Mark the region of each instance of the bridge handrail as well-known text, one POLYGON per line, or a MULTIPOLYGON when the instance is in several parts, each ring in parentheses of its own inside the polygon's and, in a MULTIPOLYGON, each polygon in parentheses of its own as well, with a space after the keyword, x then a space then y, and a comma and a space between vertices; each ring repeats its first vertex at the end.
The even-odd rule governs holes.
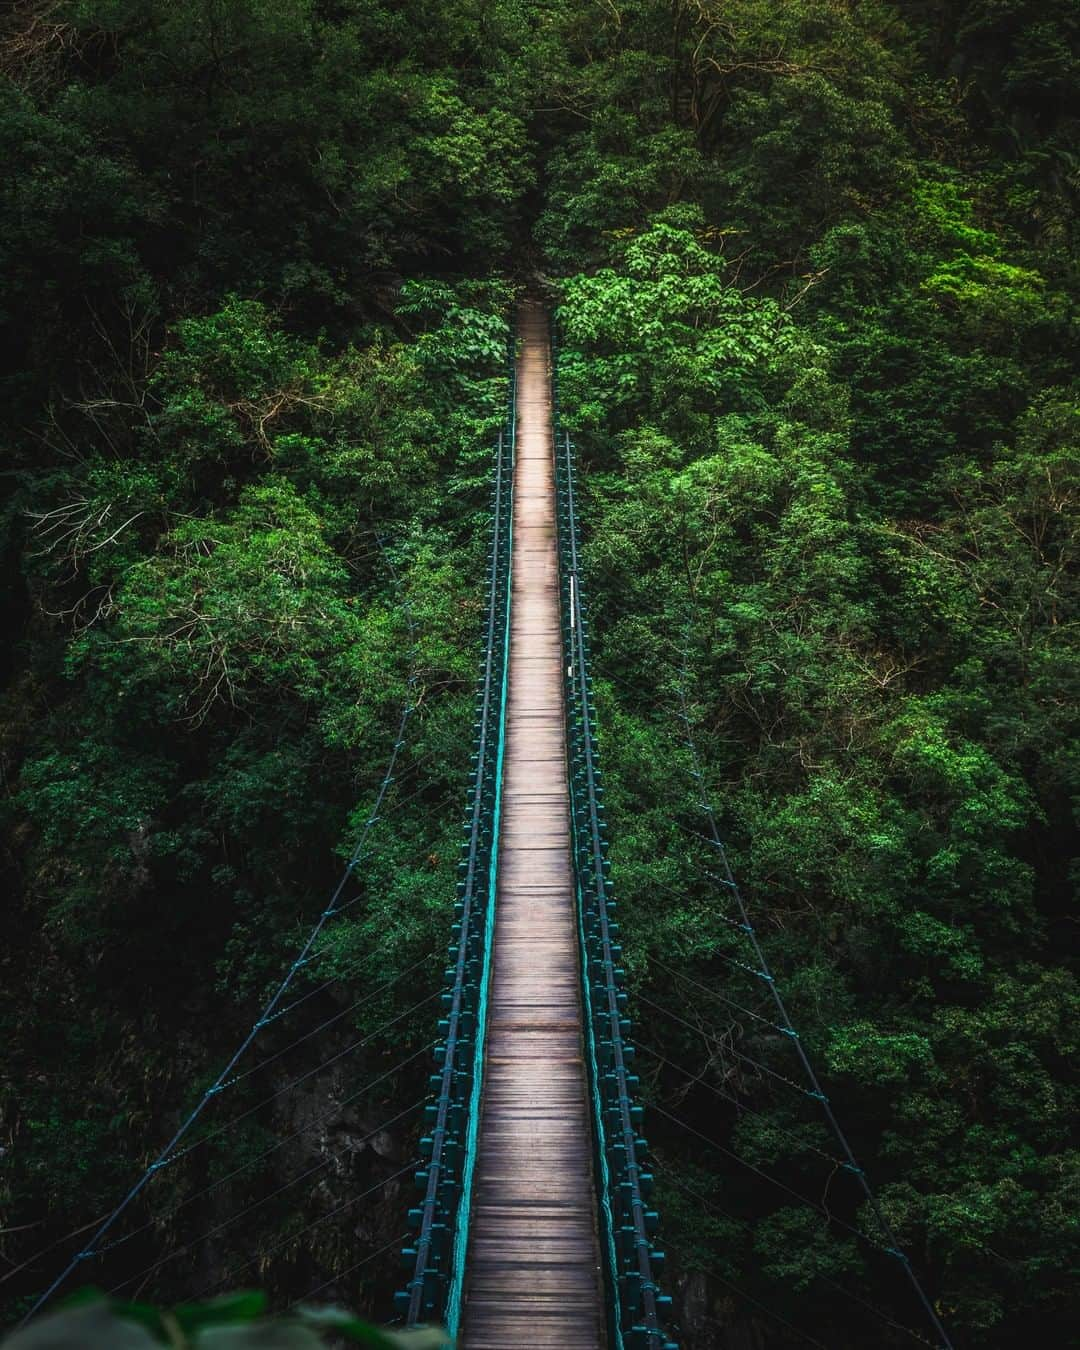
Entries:
POLYGON ((610 1297, 609 1340, 614 1350, 678 1350, 662 1328, 671 1301, 657 1286, 665 1257, 651 1243, 659 1222, 657 1213, 645 1207, 654 1180, 642 1161, 648 1145, 639 1133, 644 1110, 635 1100, 639 1079, 628 1067, 634 1056, 627 1016, 616 901, 612 890, 604 824, 603 795, 589 667, 588 627, 581 581, 576 489, 577 469, 572 441, 559 424, 556 335, 553 327, 554 420, 558 547, 570 796, 580 941, 586 1053, 593 1104, 594 1137, 602 1242, 610 1297))
POLYGON ((409 1225, 417 1234, 414 1244, 403 1249, 403 1262, 414 1272, 406 1287, 394 1299, 408 1326, 441 1320, 454 1336, 460 1318, 479 1113, 494 912, 508 672, 515 440, 516 377, 511 347, 507 417, 496 444, 491 510, 491 532, 481 674, 478 685, 473 760, 451 940, 435 1060, 439 1070, 429 1080, 435 1099, 424 1108, 430 1131, 420 1140, 420 1154, 427 1162, 415 1175, 424 1200, 409 1212, 409 1225))

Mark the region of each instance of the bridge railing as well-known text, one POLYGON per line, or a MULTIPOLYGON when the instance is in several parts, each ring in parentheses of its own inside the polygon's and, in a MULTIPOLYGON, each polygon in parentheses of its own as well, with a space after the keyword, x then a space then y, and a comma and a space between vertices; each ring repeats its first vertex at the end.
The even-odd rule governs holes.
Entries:
POLYGON ((639 1078, 632 1070, 635 1053, 630 1037, 617 905, 611 883, 604 818, 603 793, 589 665, 590 655, 586 610, 581 581, 576 459, 571 438, 560 429, 556 364, 554 420, 560 598, 571 815, 581 956, 584 1037, 593 1107, 594 1153, 609 1314, 609 1345, 615 1350, 677 1350, 662 1325, 672 1302, 657 1286, 665 1258, 653 1241, 660 1220, 649 1204, 654 1179, 646 1164, 647 1143, 642 1134, 643 1108, 637 1101, 639 1078))
POLYGON ((455 1335, 460 1317, 480 1103, 495 900, 508 670, 515 441, 515 368, 511 354, 507 416, 496 445, 491 500, 491 524, 481 670, 477 688, 474 745, 448 961, 431 1086, 433 1099, 425 1108, 427 1129, 419 1144, 424 1164, 415 1176, 423 1201, 409 1211, 409 1226, 417 1237, 403 1252, 403 1260, 413 1277, 394 1299, 408 1326, 440 1321, 455 1335))

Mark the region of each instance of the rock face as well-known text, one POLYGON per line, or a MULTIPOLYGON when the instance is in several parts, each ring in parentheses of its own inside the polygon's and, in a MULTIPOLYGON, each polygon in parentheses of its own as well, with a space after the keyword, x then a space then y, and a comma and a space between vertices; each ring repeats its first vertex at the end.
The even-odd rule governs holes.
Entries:
MULTIPOLYGON (((318 1301, 336 1298, 357 1304, 362 1286, 356 1272, 339 1287, 335 1277, 354 1270, 364 1258, 391 1244, 385 1255, 364 1266, 362 1279, 370 1302, 378 1302, 392 1292, 397 1259, 392 1240, 402 1229, 411 1179, 407 1164, 413 1159, 418 1113, 404 1112, 395 1120, 398 1095, 410 1100, 421 1095, 419 1082, 390 1080, 376 1093, 357 1095, 358 1087, 379 1074, 376 1065, 346 1056, 327 1073, 315 1077, 298 1092, 283 1094, 276 1129, 291 1141, 276 1161, 275 1176, 280 1187, 310 1171, 310 1177, 288 1193, 302 1217, 294 1225, 302 1231, 296 1244, 283 1246, 276 1255, 275 1281, 291 1299, 318 1288, 318 1301)), ((344 1030, 323 1045, 326 1058, 346 1049, 354 1035, 344 1030)), ((416 1065, 413 1079, 425 1066, 416 1065)))
POLYGON ((197 1208, 181 1209, 176 1226, 162 1234, 163 1250, 176 1249, 182 1257, 163 1266, 162 1296, 170 1302, 258 1284, 281 1306, 305 1297, 364 1305, 378 1316, 387 1314, 396 1278, 396 1238, 402 1234, 410 1192, 427 1061, 420 1055, 398 1075, 385 1076, 386 1055, 362 1056, 351 1051, 363 1039, 347 1020, 324 1032, 325 1014, 349 996, 337 989, 306 1016, 318 1040, 304 1041, 304 1022, 274 1028, 261 1048, 273 1065, 250 1094, 267 1105, 250 1123, 247 1137, 226 1135, 217 1166, 225 1184, 204 1186, 213 1173, 185 1174, 187 1193, 205 1188, 206 1198, 197 1208), (302 1057, 289 1053, 297 1036, 302 1050, 328 1067, 307 1077, 302 1057))
POLYGON ((683 1350, 765 1350, 766 1342, 756 1322, 740 1315, 732 1298, 703 1273, 696 1272, 682 1278, 673 1292, 678 1313, 679 1342, 683 1350))

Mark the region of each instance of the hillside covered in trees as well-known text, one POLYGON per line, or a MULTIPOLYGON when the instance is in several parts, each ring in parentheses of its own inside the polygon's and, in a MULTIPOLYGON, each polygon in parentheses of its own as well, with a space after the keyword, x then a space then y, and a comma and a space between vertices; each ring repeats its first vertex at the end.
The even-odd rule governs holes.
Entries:
MULTIPOLYGON (((492 441, 505 418, 508 319, 521 288, 541 286, 557 308, 561 412, 581 451, 596 683, 614 866, 674 1317, 685 1350, 866 1350, 912 1344, 872 1309, 926 1334, 892 1261, 857 1240, 870 1220, 815 1109, 788 1089, 785 1053, 703 843, 703 786, 778 986, 886 1214, 959 1347, 1064 1346, 1078 1318, 1076 858, 1080 443, 1076 369, 1079 11, 1069 0, 674 0, 428 0, 16 0, 0 19, 0 424, 3 446, 0 866, 7 924, 0 962, 0 1286, 7 1325, 23 1313, 220 1069, 322 906, 371 809, 407 704, 414 709, 406 747, 348 913, 323 935, 295 1021, 236 1089, 228 1118, 247 1117, 163 1174, 140 1236, 110 1255, 107 1279, 178 1301, 233 1275, 287 1302, 343 1267, 358 1233, 390 1248, 402 1224, 417 1120, 394 1114, 424 1094, 435 1007, 427 1000, 447 947, 478 645, 492 441), (352 1083, 383 1077, 377 1100, 348 1108, 339 1082, 273 1101, 307 1065, 295 1036, 348 1054, 352 1083), (254 1174, 263 1189, 305 1166, 322 1173, 213 1238, 254 1174), (372 1202, 324 1222, 341 1195, 378 1186, 372 1202)), ((391 1250, 346 1286, 348 1303, 383 1316, 399 1275, 391 1250)))

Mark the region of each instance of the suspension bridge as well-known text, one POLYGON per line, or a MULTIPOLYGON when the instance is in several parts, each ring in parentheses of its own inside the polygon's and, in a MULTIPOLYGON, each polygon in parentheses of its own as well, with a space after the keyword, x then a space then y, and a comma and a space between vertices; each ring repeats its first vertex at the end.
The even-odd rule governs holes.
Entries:
MULTIPOLYGON (((409 1104, 394 1100, 358 1145, 421 1119, 416 1156, 393 1159, 317 1218, 246 1260, 227 1260, 196 1293, 203 1297, 249 1279, 276 1250, 302 1248, 318 1227, 377 1203, 400 1203, 405 1230, 306 1290, 303 1299, 344 1291, 399 1247, 405 1276, 395 1300, 398 1323, 441 1323, 464 1350, 676 1350, 673 1304, 661 1287, 664 1265, 636 1051, 696 1085, 705 1077, 631 1037, 617 902, 612 890, 580 551, 578 484, 574 447, 559 425, 557 377, 546 309, 531 299, 520 307, 508 377, 508 417, 494 450, 482 644, 470 776, 448 958, 442 984, 300 1074, 285 1077, 267 1097, 210 1130, 203 1119, 229 1091, 300 1046, 318 1046, 353 1012, 405 979, 420 980, 420 962, 244 1069, 240 1064, 277 1021, 325 991, 331 980, 296 990, 327 926, 364 896, 351 894, 369 839, 391 797, 413 715, 412 676, 381 787, 341 881, 245 1039, 113 1211, 82 1233, 79 1247, 31 1304, 32 1317, 58 1293, 156 1232, 147 1196, 156 1178, 242 1122, 405 1023, 437 1023, 436 1035, 337 1101, 329 1115, 402 1081, 407 1069, 434 1053, 427 1090, 409 1104), (410 1176, 416 1187, 415 1203, 399 1200, 410 1176)), ((849 1232, 897 1269, 926 1330, 916 1329, 845 1285, 822 1277, 896 1338, 952 1350, 937 1310, 887 1222, 791 1020, 726 857, 694 744, 689 671, 685 664, 678 692, 690 774, 699 787, 705 872, 722 892, 747 959, 726 958, 765 994, 754 1008, 674 967, 666 971, 672 999, 685 984, 769 1028, 794 1053, 793 1067, 784 1073, 733 1045, 732 1056, 819 1108, 835 1149, 813 1151, 854 1184, 875 1231, 861 1228, 854 1207, 829 1209, 681 1117, 671 1101, 651 1103, 661 1121, 849 1232)), ((140 1268, 112 1288, 125 1296, 153 1287, 172 1263, 186 1263, 235 1223, 270 1202, 286 1203, 341 1161, 331 1154, 140 1268)), ((169 1219, 261 1167, 313 1127, 310 1121, 170 1208, 169 1219)), ((709 1039, 710 1025, 642 995, 642 1012, 709 1039)), ((806 1344, 823 1343, 712 1271, 718 1281, 806 1344)), ((716 1212, 714 1201, 661 1164, 672 1193, 690 1197, 702 1216, 716 1212)), ((706 1084, 718 1097, 753 1112, 726 1087, 706 1084)))

